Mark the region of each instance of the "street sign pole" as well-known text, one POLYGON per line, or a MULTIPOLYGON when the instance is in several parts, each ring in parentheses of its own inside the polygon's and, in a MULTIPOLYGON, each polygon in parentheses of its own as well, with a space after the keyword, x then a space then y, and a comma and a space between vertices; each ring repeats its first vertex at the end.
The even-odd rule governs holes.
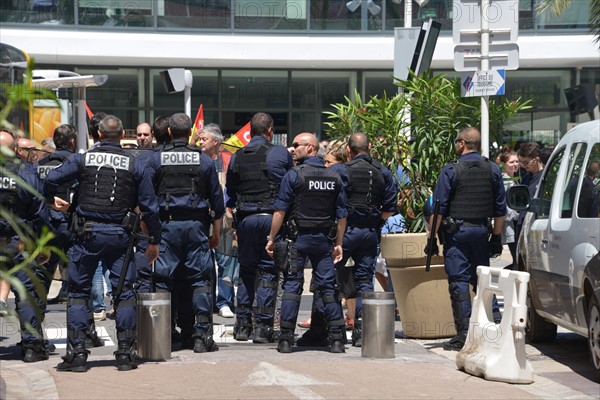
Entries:
MULTIPOLYGON (((480 9, 481 17, 481 71, 489 71, 489 26, 488 13, 490 5, 490 0, 480 0, 482 1, 480 9)), ((489 96, 481 96, 481 120, 480 124, 481 134, 481 147, 483 156, 489 158, 489 96)))

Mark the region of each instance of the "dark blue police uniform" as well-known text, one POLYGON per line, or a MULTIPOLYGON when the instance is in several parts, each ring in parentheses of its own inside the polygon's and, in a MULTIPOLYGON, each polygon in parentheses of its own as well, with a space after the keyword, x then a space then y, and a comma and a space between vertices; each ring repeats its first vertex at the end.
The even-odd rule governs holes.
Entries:
MULTIPOLYGON (((476 267, 480 265, 489 265, 490 252, 488 239, 489 233, 489 218, 505 216, 506 212, 505 192, 502 175, 497 165, 484 158, 477 152, 470 152, 462 155, 458 160, 446 165, 440 173, 434 195, 434 201, 439 200, 440 204, 439 215, 443 217, 452 217, 454 223, 446 224, 449 228, 440 227, 444 232, 444 258, 445 270, 448 276, 449 286, 457 335, 462 337, 462 344, 466 336, 471 312, 470 283, 476 289, 477 283, 476 267)), ((494 307, 497 312, 497 302, 494 307)))
MULTIPOLYGON (((121 148, 120 143, 105 141, 83 154, 74 155, 57 168, 49 171, 44 183, 44 193, 48 196, 54 196, 61 184, 74 180, 79 181, 79 199, 77 207, 76 236, 74 244, 69 251, 69 296, 67 308, 68 345, 65 363, 71 363, 79 354, 85 354, 85 333, 89 325, 89 301, 93 276, 100 261, 110 269, 110 280, 113 288, 117 288, 131 234, 122 226, 124 218, 138 204, 149 232, 152 237, 151 244, 157 244, 160 240, 160 223, 158 217, 158 204, 147 169, 136 163, 134 157, 121 148)), ((136 278, 135 263, 130 259, 121 296, 116 300, 116 324, 119 349, 116 353, 118 367, 121 359, 128 365, 132 358, 131 351, 134 345, 136 329, 135 294, 133 288, 136 278)))
MULTIPOLYGON (((21 326, 21 345, 23 360, 27 362, 34 362, 48 359, 48 352, 47 343, 44 339, 42 324, 46 303, 45 295, 39 292, 29 274, 34 274, 39 281, 46 282, 48 271, 42 266, 35 264, 31 264, 15 273, 15 277, 20 280, 35 305, 32 304, 28 298, 23 298, 14 286, 15 303, 21 326), (35 332, 31 332, 27 326, 29 323, 35 332)), ((32 188, 41 192, 41 183, 32 167, 9 162, 0 167, 0 202, 3 208, 15 215, 17 222, 29 225, 33 230, 33 234, 40 234, 42 226, 49 226, 49 214, 46 205, 41 196, 35 196, 17 182, 15 176, 19 177, 32 188)), ((6 220, 0 218, 0 253, 7 261, 4 267, 9 268, 24 261, 18 245, 21 240, 18 234, 6 220)))
POLYGON ((272 332, 278 275, 274 267, 274 261, 267 253, 265 248, 271 225, 275 199, 283 176, 293 165, 291 155, 284 146, 270 144, 263 136, 254 136, 247 145, 232 156, 227 174, 226 187, 228 197, 227 206, 236 210, 237 220, 238 255, 240 264, 239 285, 237 291, 236 324, 234 331, 235 340, 246 341, 252 333, 252 316, 253 310, 259 332, 255 332, 254 342, 273 341, 272 332), (256 301, 256 308, 251 308, 256 301))
MULTIPOLYGON (((191 285, 193 293, 192 300, 195 322, 192 333, 188 327, 182 327, 182 336, 190 336, 207 351, 213 351, 218 349, 212 337, 212 272, 214 265, 208 241, 209 230, 211 221, 221 219, 225 211, 223 192, 212 159, 196 147, 188 144, 185 140, 175 139, 172 144, 167 145, 148 159, 149 168, 152 172, 151 177, 158 197, 162 227, 160 254, 155 264, 156 285, 158 289, 172 292, 177 270, 180 264, 184 267, 183 274, 191 285)), ((200 351, 195 345, 194 350, 200 351)))
POLYGON ((336 219, 347 218, 346 199, 341 178, 332 168, 326 168, 321 158, 312 156, 306 158, 301 165, 293 168, 283 178, 275 206, 276 210, 286 211, 286 219, 295 225, 297 232, 295 243, 297 253, 296 268, 284 274, 283 291, 281 310, 281 339, 293 344, 293 334, 298 314, 304 281, 304 268, 308 258, 312 264, 315 290, 321 299, 330 342, 343 341, 345 323, 341 306, 332 255, 333 240, 337 231, 336 219))
POLYGON ((352 257, 354 261, 353 272, 357 294, 355 323, 352 338, 353 345, 360 346, 362 337, 362 301, 361 294, 373 292, 374 288, 373 282, 376 259, 379 252, 379 232, 383 221, 381 217, 383 212, 395 212, 397 207, 398 184, 389 170, 367 154, 363 153, 341 166, 333 166, 340 174, 345 184, 348 207, 347 229, 343 241, 343 259, 336 264, 336 269, 344 268, 348 259, 352 257), (380 175, 375 172, 379 171, 380 175))

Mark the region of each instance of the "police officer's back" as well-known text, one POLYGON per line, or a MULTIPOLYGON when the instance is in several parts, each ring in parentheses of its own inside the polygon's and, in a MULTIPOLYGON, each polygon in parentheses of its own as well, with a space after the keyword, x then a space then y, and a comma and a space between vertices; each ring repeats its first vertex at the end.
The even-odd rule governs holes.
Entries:
POLYGON ((273 325, 277 276, 272 258, 264 251, 271 224, 275 201, 281 180, 286 172, 292 167, 292 158, 285 147, 271 144, 273 137, 273 120, 270 115, 263 113, 256 113, 251 120, 250 142, 232 156, 227 174, 226 184, 228 199, 227 206, 236 210, 238 246, 238 254, 240 265, 240 284, 237 291, 236 324, 234 328, 234 339, 241 341, 247 341, 252 332, 252 315, 254 311, 256 324, 254 339, 255 343, 273 342, 273 325))
POLYGON ((346 185, 346 193, 348 204, 348 227, 343 241, 344 256, 340 262, 336 264, 336 268, 343 268, 350 257, 354 260, 353 273, 356 286, 356 310, 352 340, 353 345, 359 347, 362 343, 362 301, 361 294, 373 292, 374 288, 373 283, 375 261, 378 253, 379 239, 379 231, 386 219, 396 211, 398 191, 397 183, 389 170, 369 155, 370 147, 368 136, 361 132, 352 134, 348 142, 347 150, 350 160, 342 166, 333 166, 340 174, 346 185))
POLYGON ((155 152, 154 156, 148 159, 148 163, 160 207, 160 218, 162 222, 162 252, 156 263, 157 287, 161 290, 173 291, 173 279, 180 264, 184 268, 188 283, 193 290, 192 302, 195 315, 195 323, 191 326, 182 326, 182 343, 193 343, 194 351, 199 353, 219 350, 212 336, 212 289, 211 272, 214 268, 214 262, 210 250, 218 246, 224 209, 224 196, 212 159, 195 146, 188 144, 192 123, 188 116, 179 112, 169 118, 169 131, 174 141, 155 152), (209 230, 211 224, 214 231, 209 239, 209 230))
POLYGON ((67 306, 68 340, 67 352, 63 362, 56 367, 60 371, 87 371, 87 352, 85 345, 85 337, 89 322, 88 302, 94 273, 100 260, 111 270, 110 279, 113 287, 117 287, 121 273, 127 269, 122 292, 115 300, 118 349, 115 353, 118 370, 129 370, 136 367, 132 351, 135 344, 136 324, 135 301, 133 287, 135 280, 135 267, 132 259, 125 260, 131 234, 129 230, 133 222, 133 209, 139 206, 151 238, 147 250, 149 263, 158 256, 158 243, 160 239, 160 225, 158 217, 158 205, 152 184, 144 167, 136 163, 134 157, 121 148, 120 142, 124 135, 122 123, 116 116, 108 115, 102 119, 99 125, 100 143, 84 154, 77 154, 68 159, 59 167, 48 172, 44 185, 44 193, 48 196, 54 196, 61 185, 74 179, 79 181, 79 198, 73 225, 76 236, 74 243, 69 252, 69 297, 67 306))
MULTIPOLYGON (((501 236, 506 212, 505 193, 501 172, 496 164, 481 156, 478 151, 481 143, 479 130, 473 128, 464 128, 458 134, 455 140, 455 150, 459 158, 445 166, 440 173, 434 195, 434 202, 439 200, 439 216, 437 221, 432 221, 433 232, 437 232, 443 220, 444 224, 441 228, 444 238, 444 262, 448 279, 454 319, 457 335, 443 346, 449 350, 460 350, 464 345, 471 313, 470 284, 476 288, 477 282, 476 269, 478 265, 489 265, 490 253, 498 253, 502 251, 501 236), (489 240, 490 219, 494 219, 492 236, 489 240)), ((426 252, 437 254, 437 244, 431 248, 427 247, 426 252)), ((498 319, 497 302, 492 307, 495 314, 494 319, 498 319)))
MULTIPOLYGON (((0 167, 0 203, 3 209, 11 214, 15 220, 11 221, 0 217, 0 256, 2 260, 2 268, 7 269, 25 260, 21 252, 24 243, 33 244, 32 240, 41 232, 43 227, 49 225, 49 217, 47 208, 42 196, 30 190, 41 192, 41 184, 34 170, 12 156, 8 156, 0 167)), ((30 298, 25 298, 13 287, 16 307, 21 327, 21 344, 22 358, 24 362, 34 362, 48 359, 49 355, 48 343, 44 338, 42 324, 46 293, 41 293, 40 288, 34 280, 45 276, 42 266, 34 263, 26 266, 15 273, 15 277, 22 283, 30 298)), ((15 149, 15 142, 12 134, 4 130, 0 130, 0 145, 14 153, 15 149)))

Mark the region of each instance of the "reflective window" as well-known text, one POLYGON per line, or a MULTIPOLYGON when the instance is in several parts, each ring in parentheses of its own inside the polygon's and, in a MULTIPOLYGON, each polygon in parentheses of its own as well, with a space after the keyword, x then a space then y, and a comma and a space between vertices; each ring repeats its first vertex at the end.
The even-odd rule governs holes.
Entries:
POLYGON ((313 71, 292 71, 291 92, 292 106, 295 110, 297 108, 320 109, 318 108, 330 109, 331 104, 345 102, 345 96, 350 96, 354 92, 356 77, 356 73, 352 72, 336 71, 337 72, 321 71, 317 72, 313 71))
POLYGON ((157 3, 158 26, 166 28, 182 28, 205 29, 230 29, 231 25, 230 10, 231 4, 230 0, 215 0, 199 1, 177 0, 164 0, 157 3))
POLYGON ((541 188, 538 193, 541 200, 541 206, 536 218, 548 218, 550 210, 553 192, 556 185, 561 162, 565 152, 565 148, 560 148, 557 152, 546 169, 545 175, 540 183, 541 188))
POLYGON ((363 73, 363 82, 362 91, 363 99, 367 100, 372 96, 380 96, 386 93, 388 97, 394 97, 398 92, 398 87, 393 82, 393 75, 392 71, 383 72, 385 71, 377 72, 372 71, 363 73))
POLYGON ((578 184, 580 180, 587 147, 585 143, 577 143, 572 146, 570 150, 567 169, 567 174, 565 180, 565 189, 562 197, 561 218, 571 218, 574 210, 578 184))
POLYGON ((267 1, 245 0, 237 0, 235 3, 235 16, 234 25, 235 29, 277 30, 302 30, 307 29, 307 0, 275 0, 267 1))
POLYGON ((599 174, 600 164, 600 144, 596 143, 593 147, 583 174, 577 209, 577 216, 580 218, 600 218, 600 209, 599 205, 600 199, 600 178, 599 174))
POLYGON ((261 111, 267 109, 276 109, 280 108, 284 110, 288 109, 288 86, 287 71, 282 70, 276 71, 252 70, 245 70, 239 71, 223 71, 221 85, 222 99, 221 106, 224 108, 232 108, 238 110, 249 109, 247 110, 261 111))

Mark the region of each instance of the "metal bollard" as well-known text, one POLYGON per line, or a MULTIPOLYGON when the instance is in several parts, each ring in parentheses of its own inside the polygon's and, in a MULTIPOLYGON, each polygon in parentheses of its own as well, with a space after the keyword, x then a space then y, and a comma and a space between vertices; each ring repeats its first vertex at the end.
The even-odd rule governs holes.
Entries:
POLYGON ((161 292, 159 293, 141 293, 137 294, 137 348, 138 356, 142 359, 153 361, 161 361, 171 359, 171 293, 161 292))
POLYGON ((387 292, 362 293, 362 339, 361 356, 369 358, 395 358, 395 314, 394 316, 395 306, 394 293, 387 292))

